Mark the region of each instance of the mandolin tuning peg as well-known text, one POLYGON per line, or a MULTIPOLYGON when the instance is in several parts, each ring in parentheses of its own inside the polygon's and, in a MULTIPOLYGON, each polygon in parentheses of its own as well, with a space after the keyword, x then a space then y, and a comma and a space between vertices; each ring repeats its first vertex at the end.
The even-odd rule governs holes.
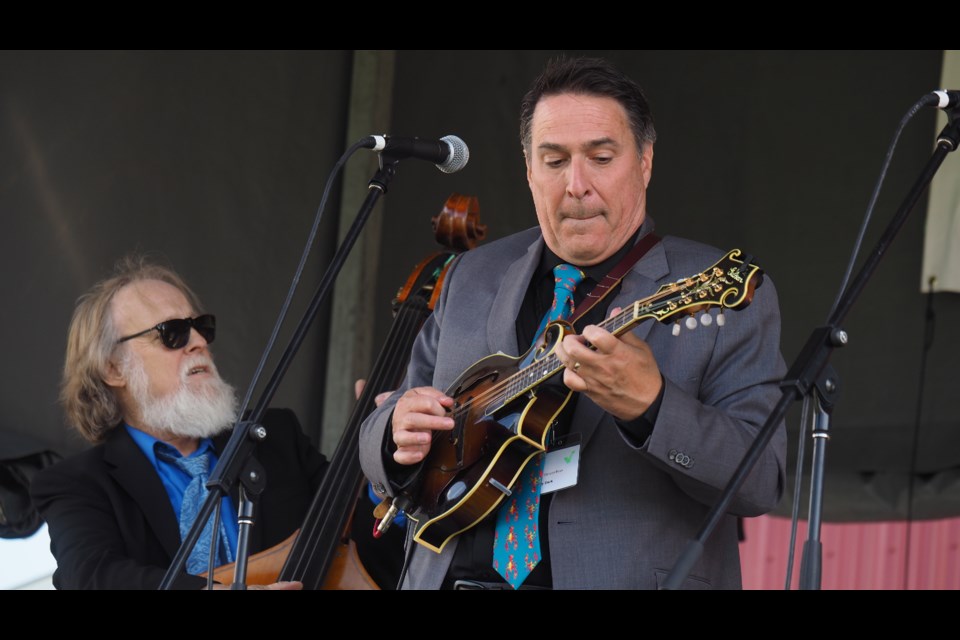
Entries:
POLYGON ((675 336, 679 336, 681 331, 679 323, 679 321, 678 321, 676 322, 675 322, 672 328, 672 335, 675 336))
POLYGON ((700 320, 701 324, 706 327, 712 325, 713 319, 710 313, 705 313, 701 315, 700 320))
POLYGON ((725 317, 722 310, 720 310, 717 316, 716 321, 718 326, 724 326, 725 324, 725 317))
POLYGON ((688 316, 685 321, 685 325, 687 329, 692 330, 697 327, 697 319, 693 316, 688 316))

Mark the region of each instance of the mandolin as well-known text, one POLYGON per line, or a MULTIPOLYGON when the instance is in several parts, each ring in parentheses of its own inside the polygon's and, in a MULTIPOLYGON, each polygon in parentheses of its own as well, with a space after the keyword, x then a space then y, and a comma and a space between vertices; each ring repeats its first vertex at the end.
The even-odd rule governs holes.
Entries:
MULTIPOLYGON (((435 433, 431 448, 423 464, 421 478, 413 500, 415 507, 411 516, 419 524, 414 540, 438 554, 450 540, 478 523, 497 508, 510 491, 526 463, 546 449, 550 429, 572 395, 571 391, 542 383, 565 368, 555 354, 558 344, 575 330, 564 321, 549 324, 542 337, 527 353, 516 358, 500 353, 483 358, 461 374, 445 393, 455 400, 451 413, 454 429, 435 433)), ((722 308, 738 309, 748 305, 762 278, 762 271, 735 248, 704 272, 661 287, 655 294, 633 303, 598 325, 617 336, 645 321, 671 322, 719 306, 718 325, 723 324, 722 308)))

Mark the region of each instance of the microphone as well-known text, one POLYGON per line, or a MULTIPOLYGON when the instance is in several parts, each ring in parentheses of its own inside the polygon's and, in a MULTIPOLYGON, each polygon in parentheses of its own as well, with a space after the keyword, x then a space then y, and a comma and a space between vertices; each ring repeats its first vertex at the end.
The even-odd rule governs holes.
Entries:
POLYGON ((429 140, 417 138, 407 138, 384 135, 373 135, 365 138, 363 146, 396 159, 415 158, 429 161, 434 163, 441 172, 448 173, 457 172, 465 167, 469 159, 469 150, 465 142, 460 138, 454 135, 449 135, 437 140, 429 140))
POLYGON ((925 103, 936 107, 940 109, 952 109, 960 104, 960 90, 938 90, 930 93, 925 96, 925 103))

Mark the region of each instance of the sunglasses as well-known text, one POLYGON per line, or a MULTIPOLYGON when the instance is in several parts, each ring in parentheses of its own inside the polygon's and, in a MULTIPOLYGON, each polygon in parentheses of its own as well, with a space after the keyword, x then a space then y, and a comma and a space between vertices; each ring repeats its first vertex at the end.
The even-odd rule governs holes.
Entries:
POLYGON ((215 340, 216 326, 215 315, 206 314, 194 318, 174 319, 159 323, 155 326, 135 334, 120 338, 117 344, 145 335, 153 331, 158 331, 162 342, 165 347, 174 350, 182 348, 188 343, 191 328, 195 329, 205 340, 209 344, 215 340))

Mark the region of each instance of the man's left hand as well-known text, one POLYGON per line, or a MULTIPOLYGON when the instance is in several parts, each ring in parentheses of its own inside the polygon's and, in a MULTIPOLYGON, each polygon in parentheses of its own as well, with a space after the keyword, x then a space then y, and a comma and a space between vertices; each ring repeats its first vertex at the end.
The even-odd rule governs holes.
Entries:
MULTIPOLYGON (((658 397, 663 381, 658 366, 651 350, 647 343, 628 332, 618 337, 595 325, 588 325, 581 335, 567 335, 557 348, 557 356, 566 368, 563 377, 564 384, 573 391, 584 393, 599 406, 620 420, 628 421, 640 417, 658 397), (595 349, 587 346, 588 341, 595 349)), ((611 315, 619 312, 615 308, 611 315)))

